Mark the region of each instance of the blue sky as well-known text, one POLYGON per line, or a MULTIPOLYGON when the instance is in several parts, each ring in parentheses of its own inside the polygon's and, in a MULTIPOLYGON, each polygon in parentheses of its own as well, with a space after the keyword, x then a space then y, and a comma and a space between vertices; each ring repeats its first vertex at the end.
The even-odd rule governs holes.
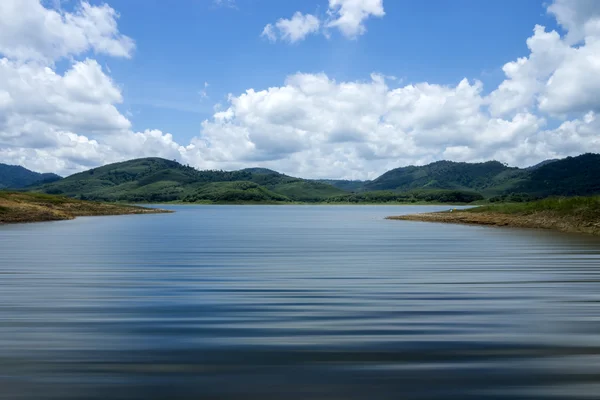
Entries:
POLYGON ((301 177, 362 179, 373 178, 394 167, 423 164, 442 159, 475 162, 495 159, 516 166, 528 166, 547 159, 600 151, 600 1, 592 0, 419 0, 180 0, 173 2, 154 0, 1 0, 0 5, 0 162, 66 175, 100 165, 140 157, 166 157, 202 169, 235 169, 258 165, 301 177))
POLYGON ((132 60, 105 59, 114 79, 122 86, 125 100, 122 109, 130 112, 135 129, 142 130, 151 127, 174 133, 184 141, 198 134, 201 120, 211 117, 215 103, 226 103, 228 93, 237 95, 249 88, 264 88, 280 85, 288 75, 298 72, 313 73, 323 72, 337 80, 367 80, 372 72, 399 77, 401 84, 426 81, 444 84, 457 84, 462 78, 479 79, 484 83, 484 90, 491 90, 504 78, 500 67, 506 62, 528 54, 524 38, 530 36, 534 25, 540 23, 554 29, 557 23, 547 14, 542 2, 515 0, 489 1, 461 0, 457 1, 431 0, 416 1, 394 0, 385 3, 386 17, 367 21, 368 33, 354 40, 349 40, 336 33, 329 39, 319 35, 291 45, 283 43, 271 44, 259 35, 265 24, 298 11, 305 13, 325 13, 327 1, 236 0, 234 8, 216 4, 211 0, 186 0, 175 2, 166 7, 163 0, 147 0, 143 6, 129 0, 111 0, 110 5, 120 13, 119 31, 136 39, 136 49, 132 60), (209 85, 206 99, 200 95, 206 81, 209 85))

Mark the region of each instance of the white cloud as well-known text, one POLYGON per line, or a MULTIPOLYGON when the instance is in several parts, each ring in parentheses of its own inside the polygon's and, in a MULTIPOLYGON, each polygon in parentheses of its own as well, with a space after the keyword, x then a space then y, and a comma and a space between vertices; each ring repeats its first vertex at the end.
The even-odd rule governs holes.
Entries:
MULTIPOLYGON (((266 166, 305 176, 360 178, 373 177, 387 168, 392 168, 407 162, 416 163, 427 162, 451 156, 455 159, 479 160, 493 158, 503 151, 523 144, 544 126, 545 120, 528 113, 518 114, 511 119, 493 118, 487 112, 480 82, 470 82, 465 79, 455 86, 444 86, 425 83, 390 89, 382 76, 374 75, 366 82, 337 82, 322 74, 297 74, 289 77, 284 86, 259 91, 249 90, 239 96, 231 96, 229 109, 216 113, 212 120, 204 122, 202 134, 195 142, 197 153, 188 152, 187 157, 192 160, 195 153, 205 161, 234 167, 259 163, 266 166)), ((508 162, 519 162, 519 160, 502 153, 508 162)))
POLYGON ((292 43, 300 41, 306 38, 307 36, 318 32, 321 24, 318 18, 310 14, 305 15, 299 12, 296 12, 291 19, 279 19, 273 27, 272 23, 265 26, 261 35, 265 37, 272 42, 274 42, 278 39, 292 43))
POLYGON ((327 27, 334 27, 339 29, 342 34, 349 38, 354 38, 365 33, 367 28, 363 25, 365 20, 372 16, 377 17, 383 17, 385 14, 383 6, 383 0, 329 0, 329 14, 332 20, 327 23, 327 27))
POLYGON ((93 60, 87 60, 76 63, 61 76, 51 69, 35 63, 24 63, 14 62, 5 58, 0 60, 0 87, 4 93, 8 93, 9 101, 0 102, 0 111, 6 122, 0 132, 0 139, 18 136, 18 131, 26 131, 21 127, 38 126, 53 126, 60 130, 90 134, 108 134, 122 131, 130 128, 130 123, 114 106, 122 101, 121 93, 109 77, 104 74, 99 64, 93 60))
POLYGON ((134 49, 134 43, 132 39, 119 33, 117 27, 118 13, 106 4, 99 6, 93 6, 86 2, 81 2, 73 13, 64 12, 44 7, 39 0, 1 0, 0 5, 0 53, 12 59, 45 61, 50 62, 71 55, 77 55, 92 50, 97 53, 104 53, 112 56, 129 57, 134 49))
POLYGON ((490 95, 491 109, 495 115, 503 115, 513 112, 520 112, 532 109, 536 104, 537 95, 544 89, 545 84, 555 70, 563 61, 569 46, 564 43, 557 32, 547 32, 543 26, 535 26, 534 35, 527 40, 527 45, 530 51, 530 55, 504 65, 503 70, 507 79, 490 95))
MULTIPOLYGON (((329 6, 327 11, 328 17, 326 21, 322 21, 317 17, 311 14, 303 14, 300 12, 296 12, 291 19, 279 19, 274 25, 270 23, 264 27, 261 36, 266 38, 273 43, 279 40, 286 41, 290 43, 294 43, 305 39, 308 35, 318 33, 323 25, 326 28, 337 28, 346 38, 354 38, 365 33, 366 29, 364 21, 372 16, 379 17, 383 17, 385 14, 383 7, 383 0, 329 0, 329 6)), ((325 28, 322 32, 325 36, 329 37, 329 32, 325 28)))
MULTIPOLYGON (((557 0, 549 9, 569 32, 565 36, 537 25, 527 43, 530 54, 504 65, 505 80, 487 96, 480 81, 465 79, 450 86, 424 82, 400 86, 397 82, 375 73, 366 81, 338 81, 325 74, 292 74, 282 84, 263 89, 249 89, 238 95, 230 95, 226 104, 215 106, 214 115, 203 122, 199 135, 186 144, 179 143, 172 134, 150 129, 136 133, 118 107, 123 100, 121 89, 95 60, 85 58, 87 50, 100 51, 89 41, 81 47, 68 44, 63 34, 44 39, 25 37, 9 44, 2 36, 0 46, 12 49, 0 61, 0 161, 18 164, 40 171, 51 171, 66 174, 106 163, 143 156, 159 156, 184 162, 200 168, 232 169, 255 165, 260 165, 298 176, 315 177, 372 178, 389 169, 408 164, 420 164, 442 159, 473 161, 496 159, 514 165, 530 165, 546 159, 600 150, 600 96, 600 30, 595 30, 596 14, 582 6, 589 3, 557 0), (59 73, 49 62, 67 54, 83 58, 73 60, 65 72, 59 73)), ((381 2, 345 2, 331 1, 336 20, 360 22, 340 22, 336 27, 360 35, 365 18, 384 13, 381 2)), ((275 40, 298 41, 306 30, 292 19, 282 25, 267 25, 264 35, 275 40)), ((87 38, 93 32, 108 30, 80 24, 87 38)), ((122 38, 115 25, 109 37, 122 38)), ((102 25, 103 18, 87 18, 94 23, 102 25)), ((64 24, 70 21, 64 13, 58 13, 64 24)), ((11 32, 23 31, 23 27, 13 26, 11 32)), ((40 14, 57 12, 44 8, 40 14)), ((96 11, 107 10, 109 6, 101 6, 96 11)), ((308 16, 300 14, 299 22, 308 16)))
POLYGON ((598 94, 600 90, 600 3, 596 2, 579 1, 567 2, 563 0, 558 0, 548 8, 569 31, 565 38, 555 31, 548 32, 543 26, 536 26, 533 35, 526 41, 530 51, 530 55, 508 63, 503 67, 507 79, 489 96, 490 108, 494 115, 509 115, 515 112, 531 111, 545 113, 557 117, 566 117, 574 113, 584 113, 590 111, 600 111, 600 98, 598 94))
POLYGON ((539 98, 539 107, 541 111, 556 114, 582 113, 589 111, 600 111, 600 36, 587 36, 585 40, 585 44, 577 48, 567 47, 563 59, 546 82, 539 98))
POLYGON ((122 101, 121 91, 104 72, 95 60, 86 60, 77 62, 61 76, 50 68, 34 63, 22 63, 0 58, 0 92, 5 94, 0 102, 0 159, 18 163, 44 171, 67 172, 72 168, 77 170, 120 158, 123 153, 115 152, 107 143, 130 135, 131 122, 117 110, 116 105, 122 101))
POLYGON ((580 41, 591 34, 598 35, 598 23, 600 16, 600 3, 596 0, 554 0, 554 2, 548 6, 548 12, 552 14, 556 17, 557 21, 564 29, 568 31, 566 38, 567 43, 574 44, 580 41))
POLYGON ((272 24, 267 24, 263 29, 261 36, 266 38, 270 41, 272 42, 276 42, 277 40, 277 33, 274 28, 272 24))

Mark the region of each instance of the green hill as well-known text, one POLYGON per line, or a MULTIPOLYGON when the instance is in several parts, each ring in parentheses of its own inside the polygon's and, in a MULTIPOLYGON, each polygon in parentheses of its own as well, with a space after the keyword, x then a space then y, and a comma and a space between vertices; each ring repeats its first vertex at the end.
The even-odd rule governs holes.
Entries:
POLYGON ((528 193, 535 196, 544 197, 556 195, 567 196, 600 194, 600 155, 588 153, 575 157, 569 157, 561 160, 557 160, 540 166, 531 171, 529 175, 515 187, 513 191, 528 193))
MULTIPOLYGON (((497 161, 492 161, 481 163, 472 163, 441 161, 422 166, 409 166, 390 170, 371 182, 332 180, 322 181, 358 194, 384 191, 403 194, 424 190, 439 194, 440 190, 470 193, 476 192, 495 201, 524 201, 551 196, 567 196, 600 194, 600 154, 584 154, 579 156, 556 160, 547 160, 528 168, 509 167, 497 161)), ((370 195, 365 197, 374 198, 370 195)))
POLYGON ((407 191, 417 189, 470 190, 482 191, 501 185, 508 181, 518 179, 523 172, 517 168, 512 168, 496 161, 491 161, 483 163, 470 163, 446 161, 439 161, 423 166, 411 166, 394 169, 387 172, 376 179, 364 185, 364 190, 368 191, 375 190, 384 190, 407 191))
POLYGON ((41 186, 38 190, 51 194, 64 195, 86 200, 148 202, 172 201, 180 199, 189 194, 201 184, 218 181, 228 181, 238 179, 237 173, 217 171, 206 171, 202 172, 175 162, 159 158, 146 158, 111 164, 73 175, 56 182, 41 186))
POLYGON ((9 165, 0 163, 0 189, 20 189, 29 186, 42 183, 55 181, 61 179, 61 177, 55 174, 49 173, 38 173, 27 169, 21 166, 9 165))
POLYGON ((330 196, 342 194, 346 192, 329 185, 291 177, 266 169, 258 168, 235 171, 200 171, 173 161, 157 158, 144 158, 104 166, 70 176, 59 181, 37 187, 37 191, 88 200, 142 202, 195 201, 235 202, 244 201, 320 201, 330 196))

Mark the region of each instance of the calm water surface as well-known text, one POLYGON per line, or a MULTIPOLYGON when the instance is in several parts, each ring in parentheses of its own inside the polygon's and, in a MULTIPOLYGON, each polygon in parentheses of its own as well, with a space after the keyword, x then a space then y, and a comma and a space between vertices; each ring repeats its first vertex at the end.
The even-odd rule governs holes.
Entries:
POLYGON ((523 399, 600 399, 600 239, 542 231, 383 220, 388 215, 438 210, 448 207, 326 206, 173 206, 175 214, 84 218, 61 222, 0 226, 0 399, 523 399))

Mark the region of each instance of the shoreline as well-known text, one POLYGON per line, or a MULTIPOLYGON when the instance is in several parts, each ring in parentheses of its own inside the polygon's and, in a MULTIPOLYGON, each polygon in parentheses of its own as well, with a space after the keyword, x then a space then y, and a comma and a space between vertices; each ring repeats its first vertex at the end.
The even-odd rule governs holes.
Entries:
POLYGON ((424 202, 418 202, 414 203, 406 202, 369 203, 367 202, 362 203, 344 202, 270 202, 147 202, 134 202, 130 203, 116 203, 120 204, 159 205, 182 205, 186 206, 213 205, 258 205, 271 206, 275 205, 280 206, 296 206, 300 205, 305 206, 383 206, 436 206, 455 207, 474 206, 476 205, 458 203, 454 204, 446 203, 424 202))
POLYGON ((448 223, 487 226, 522 228, 554 230, 569 233, 581 233, 600 236, 600 221, 586 220, 575 216, 563 215, 543 211, 529 214, 512 214, 490 211, 471 212, 467 211, 457 210, 452 212, 439 212, 393 216, 386 217, 386 219, 440 223, 448 223))
POLYGON ((86 216, 105 216, 170 213, 174 211, 155 208, 109 203, 102 203, 77 200, 63 197, 39 194, 12 192, 0 192, 0 225, 22 223, 30 223, 69 220, 86 216))

